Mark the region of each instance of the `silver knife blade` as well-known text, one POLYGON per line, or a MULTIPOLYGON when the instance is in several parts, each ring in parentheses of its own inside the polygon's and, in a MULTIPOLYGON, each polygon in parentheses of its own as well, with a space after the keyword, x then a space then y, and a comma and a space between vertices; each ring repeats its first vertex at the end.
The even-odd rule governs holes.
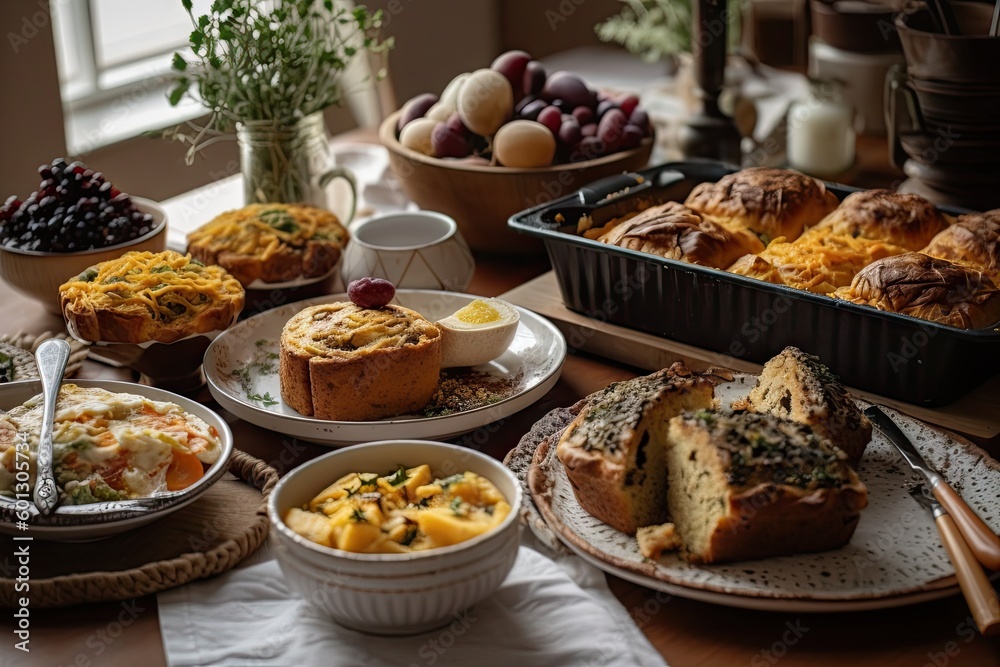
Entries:
POLYGON ((871 405, 863 411, 873 424, 889 441, 900 453, 909 466, 922 475, 933 488, 936 484, 944 482, 940 475, 922 456, 909 439, 892 419, 877 406, 871 405))
POLYGON ((975 557, 981 564, 992 570, 1000 570, 1000 538, 991 526, 985 523, 973 508, 948 484, 947 480, 927 463, 900 429, 877 405, 865 409, 865 413, 882 434, 890 441, 914 470, 924 477, 930 490, 954 521, 956 528, 975 557))
POLYGON ((921 482, 913 486, 908 489, 909 494, 923 507, 932 513, 935 519, 939 516, 948 513, 930 493, 925 484, 921 482))

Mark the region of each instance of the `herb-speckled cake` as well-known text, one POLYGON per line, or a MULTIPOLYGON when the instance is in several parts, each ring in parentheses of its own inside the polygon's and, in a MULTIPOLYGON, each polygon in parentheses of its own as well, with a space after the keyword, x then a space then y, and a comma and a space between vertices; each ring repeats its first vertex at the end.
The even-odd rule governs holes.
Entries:
POLYGON ((846 454, 815 433, 810 426, 765 414, 700 410, 679 415, 670 421, 664 459, 669 473, 668 501, 671 517, 683 544, 682 556, 693 563, 714 563, 829 550, 848 544, 859 520, 860 512, 867 504, 867 490, 847 461, 846 454))

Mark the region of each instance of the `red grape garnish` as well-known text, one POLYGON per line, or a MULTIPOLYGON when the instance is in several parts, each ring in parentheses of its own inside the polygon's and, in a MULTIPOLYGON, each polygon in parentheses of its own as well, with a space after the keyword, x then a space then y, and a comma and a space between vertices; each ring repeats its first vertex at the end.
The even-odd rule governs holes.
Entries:
POLYGON ((361 308, 372 309, 378 309, 383 307, 391 301, 395 294, 395 287, 390 281, 379 278, 365 277, 353 281, 348 285, 347 294, 352 303, 361 308))

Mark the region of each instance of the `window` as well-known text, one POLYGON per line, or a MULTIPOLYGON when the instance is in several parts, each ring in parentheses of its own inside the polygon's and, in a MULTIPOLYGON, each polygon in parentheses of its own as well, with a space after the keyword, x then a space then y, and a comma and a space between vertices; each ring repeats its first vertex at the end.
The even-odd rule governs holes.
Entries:
MULTIPOLYGON (((185 49, 192 28, 189 17, 178 0, 50 0, 69 151, 78 155, 100 146, 137 135, 146 130, 159 129, 200 115, 203 111, 198 104, 189 100, 174 109, 166 100, 172 53, 185 49)), ((195 16, 208 12, 212 0, 193 0, 195 16)))

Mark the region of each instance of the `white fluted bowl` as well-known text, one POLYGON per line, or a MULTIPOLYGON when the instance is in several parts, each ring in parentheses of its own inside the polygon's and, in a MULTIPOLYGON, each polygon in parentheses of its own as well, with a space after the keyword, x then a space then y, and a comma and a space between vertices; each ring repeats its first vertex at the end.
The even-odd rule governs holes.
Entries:
POLYGON ((517 555, 519 543, 518 515, 523 498, 517 478, 501 463, 477 451, 449 444, 415 440, 396 440, 369 443, 338 450, 306 463, 283 478, 270 497, 268 507, 276 543, 276 557, 289 585, 313 605, 326 611, 338 624, 364 632, 386 635, 417 634, 450 624, 457 614, 489 596, 505 580, 517 555), (508 500, 512 511, 500 526, 488 533, 457 545, 407 554, 359 554, 321 546, 295 533, 282 520, 290 508, 300 507, 340 477, 351 472, 385 472, 401 464, 411 467, 427 463, 437 478, 469 470, 490 480, 508 500))

